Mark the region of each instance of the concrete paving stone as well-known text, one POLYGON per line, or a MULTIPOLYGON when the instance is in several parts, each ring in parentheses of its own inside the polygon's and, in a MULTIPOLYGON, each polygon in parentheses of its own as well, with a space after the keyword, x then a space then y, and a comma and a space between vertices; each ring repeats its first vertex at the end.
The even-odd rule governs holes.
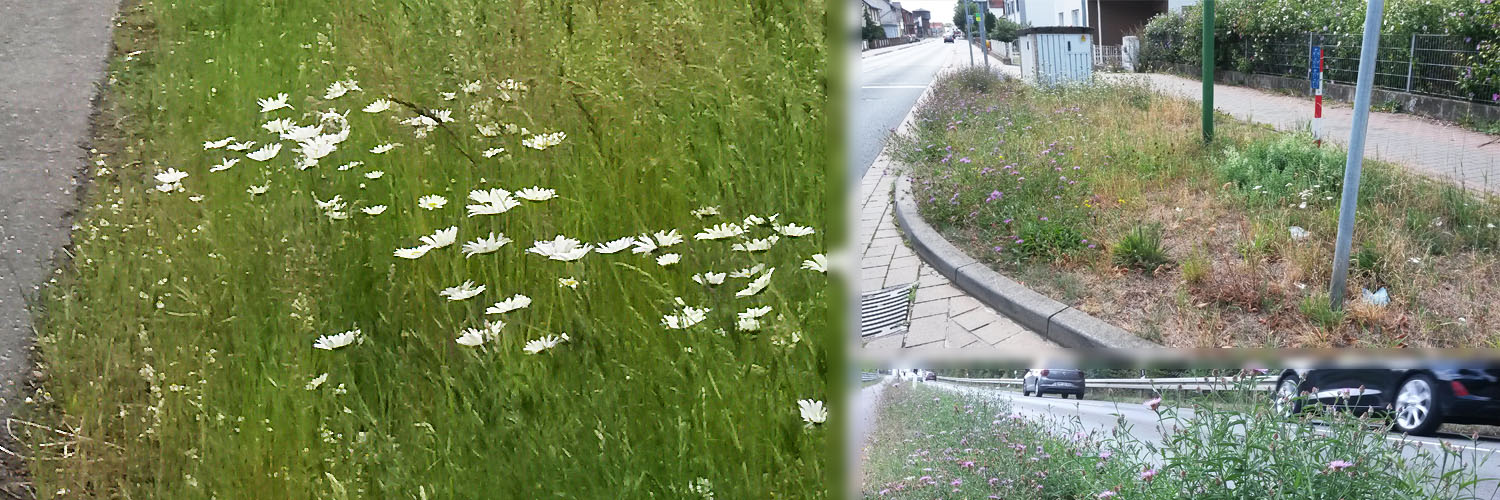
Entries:
POLYGON ((984 343, 980 338, 969 332, 960 328, 955 327, 949 329, 946 341, 946 346, 950 348, 964 348, 976 344, 988 346, 988 344, 984 343))
POLYGON ((903 240, 899 237, 887 237, 883 238, 877 237, 871 241, 872 247, 889 246, 893 252, 895 247, 903 245, 903 240))
POLYGON ((912 307, 911 318, 918 318, 936 315, 947 315, 949 307, 948 301, 952 299, 941 299, 917 303, 912 307))
POLYGON ((918 276, 916 267, 908 267, 904 268, 888 268, 886 276, 886 286, 893 286, 899 284, 907 284, 916 283, 918 276))
POLYGON ((923 318, 915 319, 910 322, 903 346, 910 347, 943 340, 946 336, 949 321, 946 316, 930 316, 923 318))
POLYGON ((949 316, 958 316, 982 307, 984 305, 976 299, 967 294, 953 298, 950 302, 949 316))
POLYGON ((891 259, 888 263, 889 267, 894 269, 910 267, 914 268, 918 267, 921 263, 920 259, 914 255, 905 257, 895 257, 894 252, 891 259))
POLYGON ((894 258, 899 258, 911 256, 916 256, 915 252, 909 247, 905 245, 903 245, 895 248, 893 255, 894 258))
POLYGON ((919 272, 919 280, 918 278, 919 287, 923 288, 948 284, 952 283, 946 278, 934 272, 919 272))
POLYGON ((961 326, 966 330, 973 331, 1003 318, 987 307, 979 307, 957 316, 952 316, 952 321, 961 326))
POLYGON ((993 345, 999 344, 1015 335, 1026 332, 1023 328, 1008 319, 1002 319, 990 323, 976 330, 970 331, 988 344, 993 345))
POLYGON ((963 291, 949 284, 919 289, 917 292, 915 299, 918 303, 934 300, 962 296, 964 295, 963 291))
POLYGON ((866 269, 878 267, 890 267, 892 262, 892 254, 887 254, 885 255, 867 255, 861 259, 861 269, 866 269))
POLYGON ((877 256, 888 256, 893 255, 896 245, 887 244, 883 245, 876 245, 872 244, 865 254, 866 257, 877 256))
POLYGON ((861 347, 867 352, 891 352, 898 351, 903 348, 903 334, 899 333, 865 341, 861 347))
POLYGON ((1047 350, 1058 349, 1056 345, 1037 334, 1029 331, 1023 331, 994 346, 998 350, 1010 356, 1027 357, 1034 355, 1037 350, 1047 350))
POLYGON ((880 290, 884 288, 884 276, 879 277, 865 278, 861 278, 861 284, 859 290, 862 292, 870 292, 880 290))

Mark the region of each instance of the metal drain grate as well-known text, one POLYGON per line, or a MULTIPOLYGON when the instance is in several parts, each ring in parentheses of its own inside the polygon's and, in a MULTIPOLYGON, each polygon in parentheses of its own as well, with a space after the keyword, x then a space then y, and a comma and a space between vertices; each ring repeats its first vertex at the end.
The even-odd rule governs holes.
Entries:
POLYGON ((871 339, 904 332, 907 325, 912 284, 905 284, 870 292, 862 293, 860 299, 860 333, 862 339, 871 339))

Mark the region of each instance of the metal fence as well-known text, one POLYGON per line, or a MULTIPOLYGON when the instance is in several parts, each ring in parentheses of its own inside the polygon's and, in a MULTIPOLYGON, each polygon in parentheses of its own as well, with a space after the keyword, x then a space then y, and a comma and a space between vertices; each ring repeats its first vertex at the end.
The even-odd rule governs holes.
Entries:
POLYGON ((863 50, 868 50, 896 46, 914 42, 918 39, 911 37, 896 37, 891 38, 864 40, 863 50))
MULTIPOLYGON (((1474 42, 1457 35, 1413 34, 1409 35, 1382 35, 1376 58, 1374 86, 1378 88, 1464 100, 1489 102, 1495 89, 1464 88, 1464 79, 1473 71, 1469 61, 1478 58, 1474 42)), ((1236 42, 1220 47, 1218 66, 1245 72, 1306 79, 1311 63, 1311 46, 1323 46, 1325 72, 1323 77, 1328 82, 1353 85, 1357 77, 1362 34, 1307 34, 1268 36, 1242 35, 1236 42)), ((1197 63, 1196 55, 1190 60, 1183 56, 1197 52, 1197 47, 1184 47, 1185 42, 1180 35, 1143 39, 1143 56, 1158 61, 1197 63)))
POLYGON ((1096 45, 1093 54, 1095 68, 1100 70, 1115 71, 1122 68, 1122 47, 1117 45, 1113 46, 1107 45, 1096 45))

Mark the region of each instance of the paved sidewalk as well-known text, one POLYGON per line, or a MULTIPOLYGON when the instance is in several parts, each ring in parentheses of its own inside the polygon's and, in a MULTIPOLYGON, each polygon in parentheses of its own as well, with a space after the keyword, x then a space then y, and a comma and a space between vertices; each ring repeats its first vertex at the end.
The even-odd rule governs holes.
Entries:
POLYGON ((65 215, 75 204, 75 193, 85 161, 83 146, 87 138, 90 113, 110 45, 111 20, 118 6, 118 0, 0 0, 0 417, 7 416, 19 381, 29 368, 29 350, 34 336, 32 317, 26 305, 53 267, 52 257, 68 238, 65 215))
MULTIPOLYGON (((1470 189, 1500 194, 1500 142, 1484 145, 1497 138, 1455 126, 1409 114, 1371 112, 1367 132, 1365 156, 1404 165, 1416 172, 1433 178, 1460 183, 1470 189)), ((1292 97, 1238 86, 1215 84, 1214 108, 1240 119, 1271 125, 1280 130, 1304 129, 1310 121, 1313 106, 1311 97, 1292 97)), ((1109 74, 1108 78, 1143 81, 1166 94, 1201 100, 1201 81, 1168 74, 1140 73, 1136 74, 1109 74)), ((1353 107, 1346 105, 1324 106, 1323 138, 1347 146, 1352 126, 1353 107)))
POLYGON ((899 285, 916 284, 915 301, 911 311, 911 321, 907 331, 861 342, 866 353, 892 352, 913 349, 905 352, 923 352, 962 349, 965 355, 1002 350, 1011 355, 1027 353, 1029 349, 1056 347, 1054 343, 1024 328, 962 291, 920 259, 907 245, 896 225, 890 196, 895 175, 889 171, 890 160, 882 154, 864 175, 856 201, 861 207, 856 243, 861 253, 860 290, 866 292, 899 285))

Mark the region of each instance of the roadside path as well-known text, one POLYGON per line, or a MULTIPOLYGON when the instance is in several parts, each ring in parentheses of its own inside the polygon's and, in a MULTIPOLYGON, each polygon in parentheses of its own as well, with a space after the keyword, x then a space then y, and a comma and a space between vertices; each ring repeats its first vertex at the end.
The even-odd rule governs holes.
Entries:
POLYGON ((29 352, 34 338, 33 319, 27 306, 54 265, 52 260, 68 239, 67 215, 73 209, 86 160, 84 145, 89 135, 89 119, 111 41, 110 28, 119 0, 0 0, 0 417, 8 416, 24 373, 29 368, 29 352))
MULTIPOLYGON (((1397 163, 1430 177, 1457 183, 1467 188, 1492 193, 1500 193, 1500 141, 1495 137, 1409 114, 1371 112, 1367 132, 1365 157, 1397 163)), ((1313 106, 1311 97, 1292 97, 1239 86, 1216 84, 1214 88, 1214 109, 1240 119, 1271 125, 1279 130, 1304 130, 1311 120, 1313 106)), ((1107 78, 1142 81, 1163 93, 1201 101, 1201 81, 1174 75, 1154 73, 1108 74, 1107 78)), ((1346 105, 1324 106, 1323 138, 1347 146, 1352 128, 1353 107, 1346 105)))

